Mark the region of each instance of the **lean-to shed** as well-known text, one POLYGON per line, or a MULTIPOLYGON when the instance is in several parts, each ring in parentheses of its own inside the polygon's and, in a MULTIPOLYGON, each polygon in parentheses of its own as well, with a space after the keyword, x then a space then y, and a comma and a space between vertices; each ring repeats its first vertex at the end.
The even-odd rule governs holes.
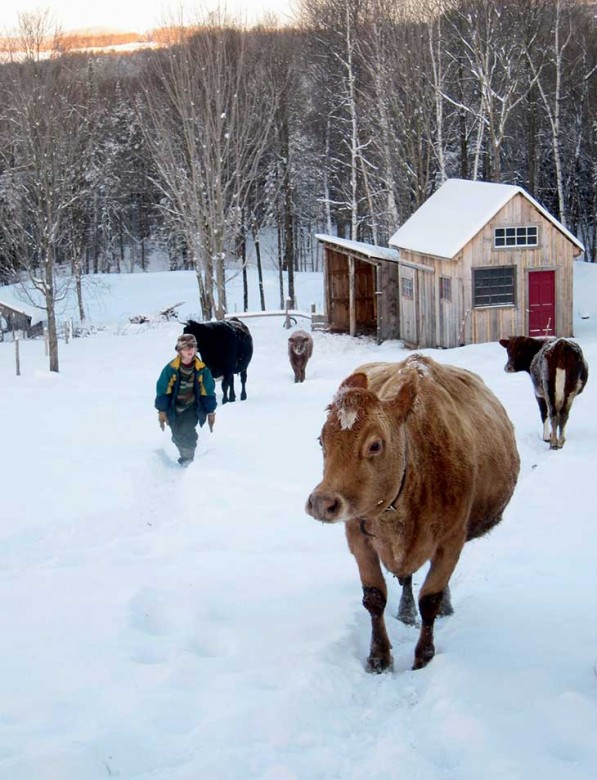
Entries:
POLYGON ((345 332, 354 335, 374 335, 379 343, 385 339, 400 337, 399 304, 399 273, 398 264, 399 254, 396 250, 318 233, 316 237, 322 244, 324 251, 324 302, 327 327, 331 332, 345 332))

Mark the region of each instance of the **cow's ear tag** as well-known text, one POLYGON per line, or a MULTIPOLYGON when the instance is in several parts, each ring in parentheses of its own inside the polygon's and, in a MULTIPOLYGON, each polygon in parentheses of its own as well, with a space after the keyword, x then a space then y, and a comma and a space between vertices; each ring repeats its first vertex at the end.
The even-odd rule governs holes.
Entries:
POLYGON ((368 384, 368 380, 366 374, 359 372, 346 377, 341 384, 339 389, 367 389, 368 384))

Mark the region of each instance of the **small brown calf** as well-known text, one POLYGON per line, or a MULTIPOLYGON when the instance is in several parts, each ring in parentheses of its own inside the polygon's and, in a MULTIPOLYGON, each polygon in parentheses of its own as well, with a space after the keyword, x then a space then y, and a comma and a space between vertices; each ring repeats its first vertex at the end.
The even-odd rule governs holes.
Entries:
POLYGON ((291 366, 293 370, 296 384, 305 380, 305 374, 306 366, 313 352, 313 340, 310 334, 303 330, 297 330, 288 338, 288 352, 291 366))
POLYGON ((518 336, 507 339, 501 339, 499 343, 507 350, 508 358, 504 370, 509 373, 524 371, 530 373, 543 424, 543 440, 550 443, 550 449, 561 449, 566 441, 565 431, 570 409, 575 396, 582 392, 588 379, 588 366, 579 345, 565 338, 538 338, 518 336))
POLYGON ((423 668, 435 654, 433 632, 436 615, 452 613, 448 585, 465 542, 483 535, 499 522, 515 488, 519 470, 519 459, 512 424, 499 400, 476 374, 415 354, 400 363, 372 363, 361 366, 341 384, 330 406, 320 437, 324 461, 324 475, 307 500, 306 512, 324 523, 344 522, 348 545, 357 562, 364 595, 363 604, 371 615, 372 631, 368 670, 380 673, 392 666, 391 646, 383 618, 388 593, 381 565, 398 577, 403 587, 398 618, 413 624, 412 574, 430 560, 430 567, 419 594, 419 607, 422 623, 412 668, 423 668))

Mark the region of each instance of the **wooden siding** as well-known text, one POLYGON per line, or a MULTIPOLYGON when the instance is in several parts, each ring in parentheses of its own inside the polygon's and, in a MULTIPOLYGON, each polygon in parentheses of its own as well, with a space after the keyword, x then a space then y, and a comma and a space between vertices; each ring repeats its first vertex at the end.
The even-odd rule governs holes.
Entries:
MULTIPOLYGON (((345 253, 326 247, 326 306, 329 330, 337 332, 350 332, 350 280, 349 267, 351 258, 345 253)), ((354 301, 354 323, 358 334, 376 334, 378 316, 376 294, 376 264, 352 258, 354 263, 355 296, 354 301)))
POLYGON ((347 256, 328 247, 325 252, 326 258, 326 277, 327 281, 326 298, 326 308, 329 327, 330 331, 348 332, 350 324, 349 305, 349 285, 347 256))
POLYGON ((379 283, 378 290, 380 294, 376 296, 379 313, 378 323, 379 327, 378 340, 382 341, 386 339, 400 339, 400 316, 399 267, 397 263, 391 262, 382 262, 378 264, 379 272, 379 283))
POLYGON ((436 277, 433 268, 408 263, 408 253, 404 252, 407 257, 403 258, 401 252, 400 271, 400 336, 404 341, 406 346, 414 348, 436 347, 436 277), (402 279, 412 281, 413 295, 412 300, 402 294, 402 279))

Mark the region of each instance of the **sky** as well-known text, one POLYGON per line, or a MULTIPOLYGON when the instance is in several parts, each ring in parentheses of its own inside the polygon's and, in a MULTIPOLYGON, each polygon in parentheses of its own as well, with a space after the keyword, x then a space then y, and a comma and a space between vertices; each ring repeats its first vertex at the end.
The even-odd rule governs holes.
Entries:
MULTIPOLYGON (((423 671, 410 671, 418 630, 394 620, 400 592, 396 580, 388 575, 387 626, 393 646, 394 671, 376 677, 364 671, 371 629, 356 568, 340 525, 323 526, 304 513, 305 500, 322 475, 322 458, 317 440, 329 403, 342 379, 365 361, 405 359, 404 344, 316 332, 305 383, 295 385, 287 354, 288 331, 277 316, 247 319, 256 347, 248 372, 247 400, 217 407, 214 433, 201 430, 197 457, 187 470, 180 469, 168 433, 160 430, 153 405, 156 377, 173 355, 181 324, 159 321, 158 311, 179 302, 180 321, 198 313, 196 281, 192 272, 154 272, 94 277, 85 289, 89 335, 60 343, 60 373, 49 373, 42 340, 20 341, 21 375, 16 377, 14 342, 0 342, 0 498, 0 780, 399 780, 593 780, 597 763, 597 668, 595 475, 597 471, 597 379, 593 376, 572 407, 564 449, 552 452, 541 438, 541 423, 528 374, 505 374, 506 352, 496 343, 423 353, 479 373, 501 400, 514 424, 521 461, 520 479, 501 524, 486 537, 466 545, 451 583, 455 614, 436 623, 436 656, 423 671), (146 314, 150 322, 133 326, 129 317, 146 314)), ((597 366, 597 266, 575 262, 575 335, 591 367, 597 366)), ((323 287, 321 274, 297 274, 298 308, 321 307, 323 287)), ((264 280, 268 309, 277 309, 277 275, 269 269, 264 280)), ((241 310, 242 292, 239 275, 229 285, 230 310, 241 310)), ((257 310, 258 283, 251 269, 249 307, 257 310)), ((0 299, 19 301, 13 288, 1 287, 0 299)), ((77 313, 72 298, 59 317, 77 313)), ((309 324, 300 317, 292 330, 309 324)))
MULTIPOLYGON (((49 8, 57 24, 61 24, 65 31, 76 29, 99 26, 141 32, 160 26, 168 19, 170 12, 182 6, 185 19, 193 20, 197 8, 200 14, 203 9, 213 10, 218 4, 218 0, 184 0, 180 3, 175 0, 144 0, 140 3, 133 0, 105 0, 95 3, 83 2, 76 0, 6 0, 0 3, 0 29, 8 30, 14 29, 17 24, 19 13, 49 8)), ((232 13, 238 13, 250 23, 265 13, 275 11, 281 20, 293 5, 294 0, 226 0, 225 7, 232 13)))

